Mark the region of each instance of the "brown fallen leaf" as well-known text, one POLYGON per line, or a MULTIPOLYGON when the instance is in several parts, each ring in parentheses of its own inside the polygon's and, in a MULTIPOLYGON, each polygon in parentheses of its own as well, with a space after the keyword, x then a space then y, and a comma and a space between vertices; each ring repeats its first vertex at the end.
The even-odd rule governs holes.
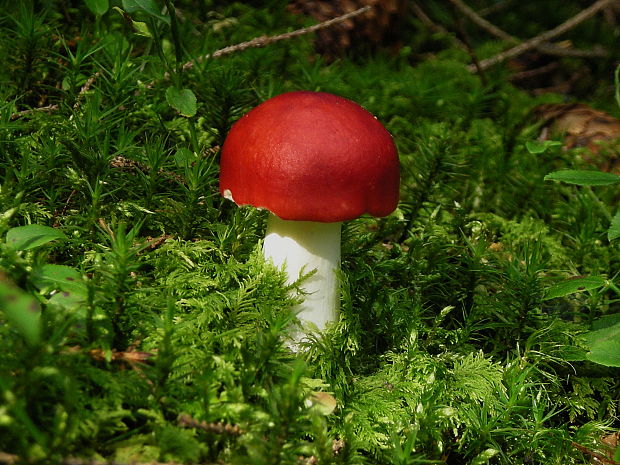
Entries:
POLYGON ((602 438, 601 442, 607 447, 610 448, 600 457, 592 457, 592 464, 602 464, 606 463, 609 464, 618 463, 613 460, 614 451, 620 446, 620 431, 616 432, 602 438))
POLYGON ((591 155, 582 154, 583 160, 596 166, 601 170, 616 172, 620 171, 620 120, 604 112, 583 104, 573 103, 575 104, 546 104, 536 107, 533 111, 535 118, 543 123, 539 139, 543 140, 563 138, 563 145, 565 149, 582 148, 587 148, 591 155))
POLYGON ((327 415, 331 414, 335 410, 337 406, 337 402, 336 398, 332 395, 325 392, 318 391, 312 393, 306 400, 306 404, 309 408, 311 407, 317 409, 318 412, 323 415, 327 415))

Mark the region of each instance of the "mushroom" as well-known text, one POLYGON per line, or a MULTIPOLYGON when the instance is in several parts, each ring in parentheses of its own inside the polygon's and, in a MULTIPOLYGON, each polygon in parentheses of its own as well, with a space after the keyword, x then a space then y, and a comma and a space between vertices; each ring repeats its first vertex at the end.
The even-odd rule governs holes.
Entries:
MULTIPOLYGON (((270 211, 263 247, 264 257, 286 271, 289 285, 306 276, 300 285, 305 298, 295 311, 305 331, 315 328, 321 330, 337 319, 339 306, 339 288, 337 271, 339 267, 341 223, 367 213, 376 216, 386 216, 396 208, 399 198, 399 163, 397 151, 391 136, 373 115, 354 102, 329 93, 305 91, 295 91, 276 96, 255 107, 234 124, 223 145, 221 158, 220 191, 223 196, 239 205, 249 205, 270 211)), ((292 337, 298 341, 305 337, 303 332, 292 337)))

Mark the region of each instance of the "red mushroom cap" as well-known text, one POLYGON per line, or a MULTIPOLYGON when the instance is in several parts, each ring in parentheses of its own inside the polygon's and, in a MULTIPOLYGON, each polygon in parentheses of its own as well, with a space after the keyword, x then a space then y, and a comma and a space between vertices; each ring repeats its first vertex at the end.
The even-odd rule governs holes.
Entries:
POLYGON ((220 184, 220 193, 240 205, 248 204, 267 209, 284 220, 337 222, 356 218, 366 213, 376 216, 386 216, 396 208, 399 198, 399 164, 397 151, 391 136, 373 115, 354 102, 328 93, 304 91, 297 91, 279 95, 264 102, 250 111, 234 124, 226 139, 222 149, 220 184))

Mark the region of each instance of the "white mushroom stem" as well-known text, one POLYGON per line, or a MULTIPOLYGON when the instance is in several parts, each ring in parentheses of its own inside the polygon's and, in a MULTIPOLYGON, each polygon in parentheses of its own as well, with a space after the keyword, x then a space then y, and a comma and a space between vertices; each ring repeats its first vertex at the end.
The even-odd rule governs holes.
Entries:
MULTIPOLYGON (((325 329, 327 323, 337 320, 339 305, 339 284, 336 272, 340 262, 340 248, 341 222, 327 223, 304 221, 286 221, 270 213, 263 248, 265 258, 272 261, 275 266, 284 269, 288 276, 287 283, 293 283, 316 269, 314 274, 302 281, 300 286, 305 294, 304 300, 295 310, 303 328, 310 322, 320 330, 325 329)), ((303 339, 303 333, 292 336, 298 341, 303 339)))

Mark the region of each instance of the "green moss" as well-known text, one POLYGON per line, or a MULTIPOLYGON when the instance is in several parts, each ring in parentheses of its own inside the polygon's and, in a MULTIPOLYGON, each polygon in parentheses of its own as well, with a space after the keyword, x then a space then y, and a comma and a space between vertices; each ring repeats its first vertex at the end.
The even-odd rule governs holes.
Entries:
MULTIPOLYGON (((618 370, 586 362, 580 337, 598 317, 617 313, 618 244, 605 236, 618 196, 614 187, 592 189, 543 182, 544 175, 559 168, 583 167, 576 154, 556 148, 541 154, 530 154, 525 143, 538 137, 538 125, 527 118, 535 104, 562 101, 563 95, 536 96, 514 87, 505 69, 491 69, 482 76, 468 72, 469 54, 452 46, 448 36, 429 34, 410 12, 402 21, 403 47, 396 53, 366 48, 329 62, 315 52, 310 35, 207 60, 179 74, 176 56, 189 60, 242 40, 301 27, 282 2, 197 2, 177 0, 178 38, 173 38, 165 15, 118 2, 135 21, 143 21, 151 37, 137 35, 128 19, 113 8, 96 18, 86 2, 26 2, 17 10, 0 0, 0 96, 0 279, 7 292, 0 310, 0 451, 34 463, 51 463, 70 457, 112 462, 407 464, 418 463, 479 464, 545 463, 582 464, 591 459, 572 443, 598 451, 597 441, 618 425, 618 370), (333 92, 355 100, 374 113, 393 135, 401 160, 401 202, 392 216, 347 221, 342 230, 341 319, 295 354, 285 344, 297 300, 283 273, 263 261, 261 249, 266 213, 221 199, 218 185, 219 153, 229 127, 255 104, 281 92, 301 89, 333 92), (66 238, 19 249, 6 242, 29 223, 60 228, 66 238), (549 300, 545 291, 559 279, 584 275, 603 276, 609 284, 549 300), (197 115, 187 119, 167 104, 165 94, 172 84, 197 96, 197 115), (312 407, 318 393, 337 405, 333 410, 312 407), (80 282, 54 284, 53 270, 80 282), (50 112, 30 109, 56 103, 50 112), (87 92, 80 89, 93 76, 87 92)), ((517 6, 492 19, 516 35, 524 18, 534 34, 554 11, 558 24, 581 5, 545 4, 541 24, 530 24, 532 6, 517 6)), ((610 110, 613 94, 610 75, 601 63, 591 104, 610 110)), ((478 57, 485 58, 504 47, 473 29, 466 31, 478 57)), ((431 2, 423 8, 451 31, 459 27, 443 2, 431 2)), ((600 30, 602 42, 613 44, 610 27, 594 17, 583 31, 600 30)))

